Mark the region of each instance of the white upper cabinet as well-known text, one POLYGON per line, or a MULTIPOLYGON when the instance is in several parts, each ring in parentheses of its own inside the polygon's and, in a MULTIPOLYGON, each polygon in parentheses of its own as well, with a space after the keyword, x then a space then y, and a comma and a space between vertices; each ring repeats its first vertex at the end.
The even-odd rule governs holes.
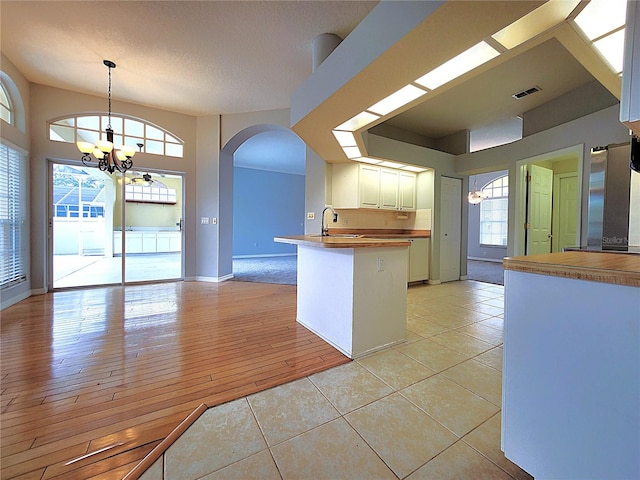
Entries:
POLYGON ((332 165, 332 203, 335 208, 370 208, 394 210, 416 210, 416 175, 412 172, 406 172, 364 164, 352 163, 341 163, 332 165))

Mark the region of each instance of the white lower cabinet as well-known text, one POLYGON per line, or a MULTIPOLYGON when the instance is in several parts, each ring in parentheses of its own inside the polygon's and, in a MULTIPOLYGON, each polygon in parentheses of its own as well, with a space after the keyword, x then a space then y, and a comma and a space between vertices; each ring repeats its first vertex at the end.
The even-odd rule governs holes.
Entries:
POLYGON ((425 281, 429 279, 429 256, 430 238, 415 238, 410 240, 411 244, 409 248, 408 263, 408 282, 425 281))
MULTIPOLYGON (((154 232, 126 231, 125 242, 126 253, 130 254, 145 253, 156 253, 179 252, 181 249, 181 232, 177 231, 160 231, 154 232)), ((121 243, 122 235, 122 231, 114 231, 114 254, 118 255, 122 253, 121 243)))

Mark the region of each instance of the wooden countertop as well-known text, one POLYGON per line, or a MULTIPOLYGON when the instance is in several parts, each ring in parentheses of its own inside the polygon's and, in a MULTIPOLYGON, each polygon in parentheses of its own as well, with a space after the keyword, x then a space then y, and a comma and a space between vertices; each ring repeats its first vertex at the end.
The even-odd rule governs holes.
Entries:
POLYGON ((568 252, 544 254, 528 256, 509 257, 503 258, 503 265, 505 269, 509 270, 568 278, 631 286, 640 287, 640 255, 599 252, 568 251, 568 252))
POLYGON ((360 237, 348 238, 337 236, 303 235, 298 236, 278 237, 273 238, 276 242, 293 244, 321 248, 369 248, 392 247, 406 247, 410 246, 409 240, 401 239, 387 239, 360 237))

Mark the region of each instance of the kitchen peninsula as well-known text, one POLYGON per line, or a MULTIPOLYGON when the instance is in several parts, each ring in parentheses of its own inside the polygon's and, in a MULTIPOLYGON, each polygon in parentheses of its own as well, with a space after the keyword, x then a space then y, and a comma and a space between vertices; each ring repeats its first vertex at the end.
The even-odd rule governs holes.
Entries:
POLYGON ((537 478, 623 479, 640 478, 640 317, 640 254, 570 251, 504 259, 505 279, 504 364, 503 368, 502 447, 506 457, 537 478))
POLYGON ((339 236, 301 235, 303 236, 277 237, 273 241, 297 245, 298 254, 297 279, 297 321, 352 359, 404 341, 406 334, 407 286, 407 259, 410 242, 406 239, 375 239, 355 235, 339 236))

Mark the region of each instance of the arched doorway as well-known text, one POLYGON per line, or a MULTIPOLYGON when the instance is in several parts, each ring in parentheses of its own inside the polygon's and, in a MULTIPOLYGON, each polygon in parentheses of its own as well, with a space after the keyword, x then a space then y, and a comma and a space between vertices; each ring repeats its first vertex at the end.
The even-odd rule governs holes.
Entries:
MULTIPOLYGON (((305 177, 305 144, 291 130, 275 125, 259 125, 250 127, 235 135, 222 149, 233 162, 232 181, 225 177, 225 182, 232 185, 232 191, 225 194, 232 197, 231 215, 233 219, 231 244, 233 277, 237 280, 271 283, 296 284, 296 250, 291 246, 273 242, 273 237, 280 235, 295 235, 304 233, 305 177)), ((228 165, 224 168, 228 173, 228 165)))

